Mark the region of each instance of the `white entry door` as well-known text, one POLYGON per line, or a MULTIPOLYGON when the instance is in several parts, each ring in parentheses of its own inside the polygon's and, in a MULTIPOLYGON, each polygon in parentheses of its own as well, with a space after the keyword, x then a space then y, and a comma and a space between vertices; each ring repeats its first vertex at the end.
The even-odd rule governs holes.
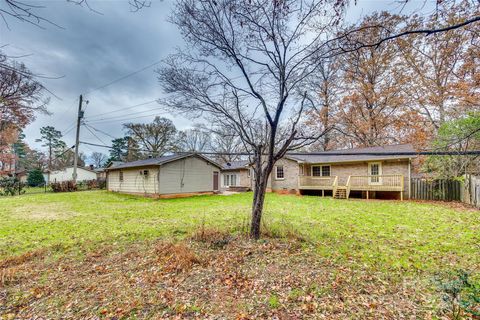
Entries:
POLYGON ((376 185, 381 184, 381 180, 382 170, 381 162, 371 162, 368 164, 369 174, 369 184, 374 185, 376 185))

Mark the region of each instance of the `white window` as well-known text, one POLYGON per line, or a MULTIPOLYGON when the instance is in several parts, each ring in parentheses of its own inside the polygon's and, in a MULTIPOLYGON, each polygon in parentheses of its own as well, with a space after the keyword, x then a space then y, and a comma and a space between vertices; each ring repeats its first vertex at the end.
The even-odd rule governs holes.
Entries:
POLYGON ((304 174, 304 166, 302 163, 299 167, 299 172, 302 177, 304 174))
POLYGON ((123 181, 124 179, 123 175, 123 171, 120 171, 119 174, 119 181, 123 181))
POLYGON ((380 184, 381 182, 381 178, 379 177, 382 173, 382 169, 381 164, 380 162, 373 162, 369 163, 369 172, 370 178, 369 180, 370 184, 380 184))
POLYGON ((223 177, 223 186, 226 187, 237 186, 237 175, 235 174, 224 174, 223 177))
POLYGON ((276 166, 276 179, 284 179, 284 167, 282 166, 276 166))
POLYGON ((331 174, 331 167, 328 165, 325 165, 321 166, 312 166, 312 176, 321 177, 329 177, 331 174))

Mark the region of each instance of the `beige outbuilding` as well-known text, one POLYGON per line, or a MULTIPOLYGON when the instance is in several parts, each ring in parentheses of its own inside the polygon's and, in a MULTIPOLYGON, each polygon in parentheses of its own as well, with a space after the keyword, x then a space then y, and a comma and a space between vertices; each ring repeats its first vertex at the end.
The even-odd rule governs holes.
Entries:
POLYGON ((143 195, 162 198, 190 196, 200 194, 211 194, 219 191, 220 172, 221 166, 207 157, 193 153, 188 153, 184 154, 178 154, 123 163, 111 166, 106 169, 107 175, 107 190, 115 192, 143 195))

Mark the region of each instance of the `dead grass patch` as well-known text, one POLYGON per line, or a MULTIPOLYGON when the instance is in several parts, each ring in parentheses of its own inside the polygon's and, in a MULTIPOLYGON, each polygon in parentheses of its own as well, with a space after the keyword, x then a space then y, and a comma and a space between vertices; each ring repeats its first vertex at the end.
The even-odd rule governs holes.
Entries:
POLYGON ((25 264, 30 261, 34 260, 44 255, 46 251, 45 249, 41 249, 25 253, 24 254, 0 260, 0 287, 19 281, 25 264))
POLYGON ((201 261, 197 256, 188 246, 183 243, 160 243, 155 246, 155 251, 158 256, 158 261, 162 264, 165 271, 170 272, 182 272, 191 269, 193 265, 202 263, 201 261))
POLYGON ((217 229, 210 228, 206 228, 202 226, 202 227, 195 231, 191 237, 192 240, 199 242, 206 243, 210 245, 215 248, 221 248, 225 247, 228 243, 234 239, 234 236, 229 233, 225 231, 221 231, 217 229))
POLYGON ((63 220, 68 219, 77 215, 77 213, 73 211, 66 206, 59 203, 34 203, 21 205, 16 207, 12 209, 12 215, 19 219, 38 220, 63 220))
POLYGON ((36 250, 32 251, 16 256, 6 258, 2 260, 0 260, 0 268, 5 268, 22 264, 44 255, 46 253, 46 249, 38 249, 40 250, 36 250))

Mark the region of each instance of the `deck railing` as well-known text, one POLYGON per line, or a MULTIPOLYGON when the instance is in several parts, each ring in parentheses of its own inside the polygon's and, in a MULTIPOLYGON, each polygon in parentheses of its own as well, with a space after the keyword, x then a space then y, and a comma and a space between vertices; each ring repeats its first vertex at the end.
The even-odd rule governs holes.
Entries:
POLYGON ((372 190, 395 191, 399 191, 403 190, 404 184, 404 175, 353 175, 349 177, 347 185, 351 190, 372 190))
POLYGON ((299 176, 299 186, 302 187, 311 187, 321 189, 333 189, 338 180, 337 176, 320 177, 310 176, 299 176))

